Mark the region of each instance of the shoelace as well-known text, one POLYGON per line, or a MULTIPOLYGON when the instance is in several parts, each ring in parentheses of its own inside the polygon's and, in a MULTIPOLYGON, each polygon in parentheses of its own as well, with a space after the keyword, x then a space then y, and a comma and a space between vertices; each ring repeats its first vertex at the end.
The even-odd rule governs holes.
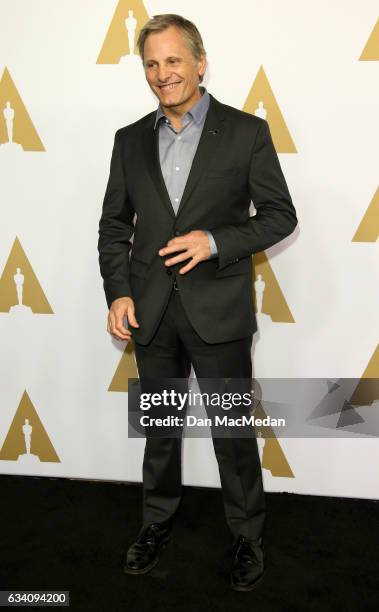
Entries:
POLYGON ((235 559, 236 559, 243 556, 245 551, 245 553, 249 555, 248 562, 248 563, 252 563, 251 556, 252 553, 258 562, 258 558, 251 543, 243 536, 240 536, 240 537, 236 544, 235 559))
POLYGON ((142 537, 143 537, 144 542, 148 543, 149 544, 155 544, 155 542, 157 538, 157 534, 160 527, 158 523, 153 523, 147 527, 145 532, 142 537))

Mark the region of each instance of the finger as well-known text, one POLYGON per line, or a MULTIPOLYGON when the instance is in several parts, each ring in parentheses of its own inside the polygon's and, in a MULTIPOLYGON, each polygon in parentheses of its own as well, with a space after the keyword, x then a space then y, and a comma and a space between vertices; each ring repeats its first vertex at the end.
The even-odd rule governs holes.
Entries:
POLYGON ((132 335, 131 331, 127 330, 129 331, 125 334, 123 334, 121 333, 116 330, 110 334, 117 340, 130 340, 130 339, 132 335))
POLYGON ((187 244, 187 247, 182 245, 181 246, 177 245, 171 245, 173 246, 165 247, 166 248, 160 250, 159 253, 160 256, 168 255, 176 252, 185 250, 188 246, 187 244))
POLYGON ((137 321, 135 317, 135 313, 133 307, 130 306, 128 309, 128 318, 129 324, 133 326, 134 327, 139 327, 139 323, 137 321))
POLYGON ((169 240, 166 245, 166 247, 169 246, 179 245, 184 243, 185 244, 187 240, 187 235, 181 235, 183 236, 178 236, 169 240))
POLYGON ((191 249, 191 251, 188 250, 172 258, 165 260, 165 265, 172 265, 178 263, 179 263, 188 259, 194 257, 194 253, 191 249))
POLYGON ((130 340, 131 336, 132 336, 132 332, 128 330, 128 332, 124 334, 115 330, 115 332, 111 334, 115 339, 120 340, 130 340))
POLYGON ((194 268, 199 262, 200 260, 193 258, 192 259, 187 265, 182 268, 179 269, 179 273, 181 274, 185 274, 186 273, 190 270, 194 268))
POLYGON ((131 334, 130 330, 126 329, 126 333, 122 333, 122 332, 117 330, 116 325, 116 319, 115 315, 113 311, 110 311, 109 314, 108 319, 109 331, 112 336, 113 337, 117 340, 128 340, 130 339, 132 334, 131 334))
POLYGON ((113 312, 111 311, 109 311, 108 318, 108 329, 109 333, 113 333, 114 329, 115 322, 115 318, 113 312))
POLYGON ((112 334, 113 338, 118 341, 122 341, 129 342, 131 340, 131 336, 125 337, 119 337, 112 334))
POLYGON ((120 313, 115 316, 115 322, 114 329, 119 333, 124 334, 128 332, 129 332, 128 328, 124 326, 124 325, 123 321, 125 316, 124 312, 123 314, 120 313))
POLYGON ((114 333, 120 337, 123 337, 132 333, 131 332, 128 328, 126 328, 121 322, 118 326, 116 323, 113 334, 114 333))
POLYGON ((179 250, 183 250, 189 247, 190 245, 188 241, 186 240, 180 240, 180 242, 178 238, 178 241, 172 242, 171 241, 164 247, 158 251, 159 255, 165 255, 179 250))

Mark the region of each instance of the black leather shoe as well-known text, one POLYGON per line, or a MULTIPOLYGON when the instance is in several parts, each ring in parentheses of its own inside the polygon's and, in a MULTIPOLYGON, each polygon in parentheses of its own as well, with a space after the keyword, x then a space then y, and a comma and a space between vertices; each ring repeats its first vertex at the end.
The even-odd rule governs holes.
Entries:
POLYGON ((231 573, 231 585, 234 590, 241 591, 249 591, 255 588, 256 584, 260 581, 264 573, 264 552, 261 538, 258 542, 253 542, 241 535, 236 540, 233 547, 233 563, 231 573))
POLYGON ((154 523, 142 528, 135 543, 127 550, 126 561, 123 569, 125 573, 132 574, 144 574, 151 570, 159 561, 159 554, 162 548, 168 544, 171 538, 171 523, 166 522, 162 523, 154 523))

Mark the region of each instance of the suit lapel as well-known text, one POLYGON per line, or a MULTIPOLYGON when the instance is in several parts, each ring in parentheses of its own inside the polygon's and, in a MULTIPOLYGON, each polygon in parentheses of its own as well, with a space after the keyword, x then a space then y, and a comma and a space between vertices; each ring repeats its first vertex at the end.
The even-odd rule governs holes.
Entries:
POLYGON ((187 204, 193 191, 199 182, 201 177, 214 155, 220 143, 224 128, 223 120, 223 116, 220 103, 210 94, 210 102, 202 132, 191 167, 181 201, 178 209, 177 216, 181 214, 184 208, 187 204))
POLYGON ((169 196, 161 169, 159 157, 159 129, 153 130, 155 115, 145 130, 144 137, 144 147, 146 163, 152 179, 163 203, 174 218, 178 217, 182 212, 196 186, 219 145, 224 130, 222 106, 210 93, 210 102, 202 132, 192 164, 181 201, 176 216, 169 196))
POLYGON ((159 129, 154 130, 155 112, 152 119, 146 127, 143 136, 143 142, 145 158, 148 170, 157 190, 161 200, 171 215, 175 218, 175 213, 166 187, 160 164, 159 155, 159 129))

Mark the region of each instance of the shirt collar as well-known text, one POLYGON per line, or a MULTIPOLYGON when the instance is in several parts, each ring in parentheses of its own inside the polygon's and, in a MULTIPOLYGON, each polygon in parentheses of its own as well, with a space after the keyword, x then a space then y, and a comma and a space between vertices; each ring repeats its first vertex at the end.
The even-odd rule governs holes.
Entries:
MULTIPOLYGON (((200 99, 195 103, 187 113, 191 115, 195 123, 200 123, 203 119, 208 109, 210 101, 210 97, 208 92, 205 87, 199 86, 200 91, 202 95, 200 99)), ((156 114, 154 125, 154 129, 155 129, 160 119, 165 116, 165 115, 160 103, 159 105, 156 114)))

